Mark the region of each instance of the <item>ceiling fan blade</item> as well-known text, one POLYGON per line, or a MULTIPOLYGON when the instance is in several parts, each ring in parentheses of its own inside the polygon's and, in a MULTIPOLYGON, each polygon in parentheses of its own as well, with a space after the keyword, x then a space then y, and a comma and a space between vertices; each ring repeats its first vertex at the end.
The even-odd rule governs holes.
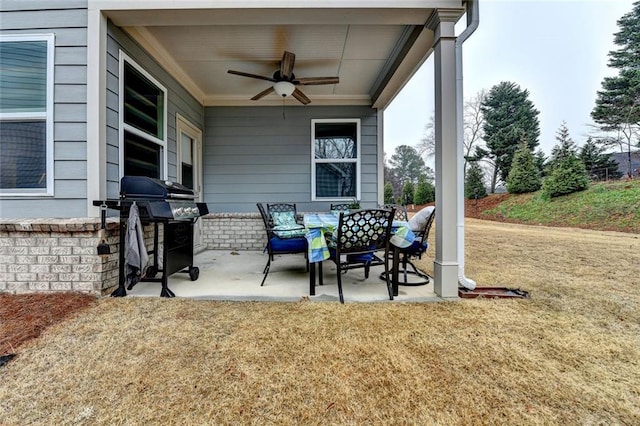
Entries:
POLYGON ((306 78, 296 78, 293 82, 295 84, 306 85, 316 85, 335 84, 339 84, 339 77, 308 77, 306 78))
POLYGON ((253 100, 258 100, 267 95, 275 91, 275 90, 272 85, 270 87, 259 93, 250 99, 253 100))
POLYGON ((309 104, 311 102, 310 100, 303 92, 296 88, 292 94, 292 96, 298 100, 300 102, 305 105, 309 104))
POLYGON ((248 73, 239 71, 229 70, 228 71, 229 75, 230 74, 242 76, 252 78, 264 80, 272 82, 276 82, 276 80, 270 77, 267 77, 255 74, 248 73))
POLYGON ((295 54, 287 51, 284 51, 282 59, 280 65, 280 75, 283 79, 288 80, 291 78, 295 61, 295 54))

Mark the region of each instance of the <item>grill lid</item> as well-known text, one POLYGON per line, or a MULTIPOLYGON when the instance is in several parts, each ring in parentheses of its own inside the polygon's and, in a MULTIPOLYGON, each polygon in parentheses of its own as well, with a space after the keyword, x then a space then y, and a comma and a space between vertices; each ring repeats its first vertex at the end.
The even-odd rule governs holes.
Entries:
POLYGON ((120 192, 121 198, 163 199, 187 199, 192 200, 196 198, 194 191, 179 183, 142 176, 124 176, 121 180, 120 192))

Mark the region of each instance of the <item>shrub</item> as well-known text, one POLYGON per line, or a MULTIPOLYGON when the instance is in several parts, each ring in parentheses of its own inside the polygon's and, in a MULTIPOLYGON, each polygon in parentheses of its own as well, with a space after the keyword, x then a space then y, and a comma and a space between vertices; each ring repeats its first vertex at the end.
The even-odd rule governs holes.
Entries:
POLYGON ((435 201, 435 190, 434 186, 423 177, 421 177, 415 190, 414 199, 414 203, 420 205, 426 204, 435 201))
POLYGON ((586 189, 589 183, 585 166, 577 156, 574 155, 563 159, 556 166, 552 168, 550 173, 544 181, 542 188, 544 194, 552 198, 577 192, 586 189))

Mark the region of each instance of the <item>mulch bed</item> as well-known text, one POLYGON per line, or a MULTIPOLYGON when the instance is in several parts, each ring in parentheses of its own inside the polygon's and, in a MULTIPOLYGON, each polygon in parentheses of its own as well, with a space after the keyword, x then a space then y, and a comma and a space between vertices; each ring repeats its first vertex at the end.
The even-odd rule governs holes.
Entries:
POLYGON ((13 295, 0 293, 0 358, 7 362, 22 344, 39 336, 48 327, 96 303, 97 298, 91 295, 80 293, 62 292, 64 293, 44 293, 22 294, 13 295))

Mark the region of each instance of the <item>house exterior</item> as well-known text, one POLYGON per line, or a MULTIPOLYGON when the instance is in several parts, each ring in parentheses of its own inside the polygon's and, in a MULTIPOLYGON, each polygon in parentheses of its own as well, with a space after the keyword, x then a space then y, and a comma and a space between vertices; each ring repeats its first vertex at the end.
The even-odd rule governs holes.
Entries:
MULTIPOLYGON (((3 0, 0 6, 0 291, 19 292, 57 290, 101 291, 117 283, 117 259, 96 256, 100 213, 93 201, 119 197, 119 179, 125 175, 146 175, 183 183, 195 189, 211 212, 198 226, 198 248, 262 249, 262 228, 255 202, 296 202, 299 211, 327 211, 331 202, 358 199, 364 208, 383 204, 383 111, 429 55, 435 55, 437 246, 435 264, 435 291, 443 297, 457 297, 459 240, 459 180, 456 170, 458 151, 455 25, 471 2, 462 0, 390 1, 234 1, 222 0, 158 1, 88 0, 3 0), (337 76, 339 84, 299 86, 312 103, 303 106, 294 96, 280 97, 272 93, 254 101, 250 99, 273 83, 268 82, 284 51, 295 52, 295 77, 337 76), (227 73, 231 69, 268 77, 264 80, 227 73)), ((117 217, 112 211, 107 230, 109 244, 118 244, 117 217)))
POLYGON ((628 152, 616 152, 612 154, 612 159, 617 163, 618 167, 617 171, 619 175, 625 177, 629 177, 630 173, 633 178, 640 177, 640 151, 632 151, 628 152))

